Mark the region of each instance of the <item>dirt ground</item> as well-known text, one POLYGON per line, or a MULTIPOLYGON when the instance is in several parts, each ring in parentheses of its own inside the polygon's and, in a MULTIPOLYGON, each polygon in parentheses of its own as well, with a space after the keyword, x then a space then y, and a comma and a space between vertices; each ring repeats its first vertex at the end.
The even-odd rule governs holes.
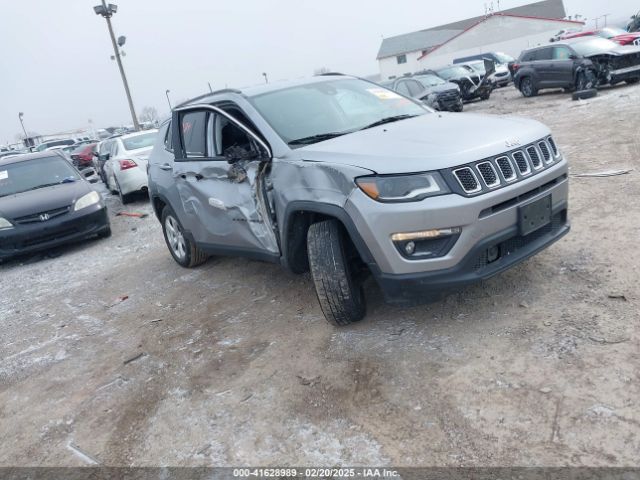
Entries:
MULTIPOLYGON (((369 314, 362 323, 336 330, 323 319, 309 276, 295 276, 274 265, 234 258, 213 258, 197 270, 183 270, 169 256, 156 218, 112 217, 113 237, 58 249, 50 255, 25 258, 0 265, 0 466, 32 465, 69 466, 93 464, 125 466, 265 465, 526 466, 637 466, 640 455, 640 257, 637 252, 640 235, 640 86, 623 86, 602 91, 597 98, 573 103, 567 94, 553 93, 525 100, 511 86, 496 92, 489 101, 467 106, 467 111, 534 117, 548 124, 570 162, 572 174, 618 168, 636 168, 630 174, 608 178, 571 178, 570 210, 573 228, 569 236, 519 267, 437 303, 404 309, 384 305, 375 284, 368 287, 369 314)), ((151 213, 150 205, 142 199, 126 209, 151 213)), ((116 198, 108 197, 112 215, 122 209, 116 198)))

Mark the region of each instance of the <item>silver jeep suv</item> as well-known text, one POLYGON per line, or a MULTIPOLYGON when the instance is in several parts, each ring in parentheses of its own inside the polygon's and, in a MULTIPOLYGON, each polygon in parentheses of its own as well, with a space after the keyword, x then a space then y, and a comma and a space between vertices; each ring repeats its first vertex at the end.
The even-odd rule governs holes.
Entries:
POLYGON ((546 126, 531 120, 483 115, 436 113, 409 98, 362 79, 332 74, 279 84, 270 84, 239 90, 227 89, 201 96, 174 108, 171 119, 163 124, 149 162, 149 193, 171 254, 181 266, 192 267, 204 262, 209 255, 238 255, 281 264, 297 274, 311 270, 322 312, 331 323, 345 325, 365 317, 363 282, 371 273, 389 302, 402 303, 431 298, 504 271, 549 246, 569 231, 567 216, 568 187, 567 164, 546 126))

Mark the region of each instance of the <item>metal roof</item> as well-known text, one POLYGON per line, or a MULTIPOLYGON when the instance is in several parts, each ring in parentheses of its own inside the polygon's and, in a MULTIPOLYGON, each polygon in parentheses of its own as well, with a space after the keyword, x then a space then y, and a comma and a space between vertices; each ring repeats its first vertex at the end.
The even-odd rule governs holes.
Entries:
MULTIPOLYGON (((377 55, 377 59, 389 57, 415 51, 427 50, 436 46, 443 44, 470 27, 483 20, 485 16, 483 15, 410 33, 387 38, 383 40, 377 55)), ((553 19, 563 19, 567 14, 562 0, 544 0, 538 2, 496 12, 502 14, 553 19)))

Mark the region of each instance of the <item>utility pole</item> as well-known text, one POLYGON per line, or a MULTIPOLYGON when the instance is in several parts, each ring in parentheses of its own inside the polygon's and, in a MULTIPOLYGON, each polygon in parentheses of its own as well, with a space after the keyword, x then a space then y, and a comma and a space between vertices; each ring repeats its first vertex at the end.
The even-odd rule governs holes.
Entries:
POLYGON ((117 11, 117 5, 113 4, 106 4, 105 0, 102 0, 102 4, 94 7, 94 11, 96 14, 104 17, 107 23, 108 28, 114 51, 116 62, 117 62, 122 79, 130 110, 135 131, 140 131, 140 126, 136 115, 129 87, 122 63, 121 56, 115 37, 111 22, 111 18, 117 11))
POLYGON ((263 72, 262 75, 263 75, 265 79, 265 83, 268 83, 268 78, 267 73, 263 72))
POLYGON ((604 27, 607 27, 607 17, 612 15, 610 14, 605 14, 601 16, 604 18, 604 27))
POLYGON ((172 109, 172 107, 169 96, 170 91, 168 88, 165 93, 166 95, 170 112, 172 109))
POLYGON ((18 116, 24 133, 24 142, 23 142, 25 146, 29 145, 29 150, 32 151, 31 143, 28 139, 28 135, 24 125, 23 119, 24 113, 20 111, 18 116))

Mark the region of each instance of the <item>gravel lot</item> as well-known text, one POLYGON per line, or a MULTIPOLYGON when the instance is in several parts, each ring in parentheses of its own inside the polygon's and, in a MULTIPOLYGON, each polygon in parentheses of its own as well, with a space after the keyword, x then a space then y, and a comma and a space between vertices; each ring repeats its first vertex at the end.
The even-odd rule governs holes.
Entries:
MULTIPOLYGON (((618 168, 637 168, 629 174, 610 178, 571 178, 572 233, 548 250, 507 273, 430 305, 401 309, 383 304, 374 284, 368 288, 369 314, 365 321, 349 328, 333 329, 322 317, 309 275, 296 277, 273 265, 240 259, 213 258, 197 270, 182 270, 170 257, 149 204, 142 199, 126 208, 151 214, 146 219, 112 217, 113 237, 59 249, 48 257, 23 258, 0 266, 0 466, 25 465, 72 466, 95 462, 108 465, 279 465, 512 466, 633 466, 640 457, 640 289, 637 244, 640 234, 640 138, 640 85, 605 89, 593 100, 572 102, 569 94, 553 93, 525 100, 511 86, 495 92, 490 101, 466 106, 468 111, 529 116, 547 123, 570 161, 572 174, 618 168)), ((122 209, 117 199, 109 197, 111 215, 122 209)))

